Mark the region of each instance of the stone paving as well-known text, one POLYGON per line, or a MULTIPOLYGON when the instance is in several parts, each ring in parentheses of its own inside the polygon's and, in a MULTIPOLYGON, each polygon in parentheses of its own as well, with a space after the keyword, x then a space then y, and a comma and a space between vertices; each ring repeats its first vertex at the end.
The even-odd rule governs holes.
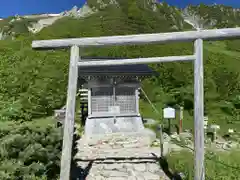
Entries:
POLYGON ((151 180, 157 180, 161 179, 164 180, 169 179, 161 169, 158 163, 158 158, 160 155, 160 147, 150 147, 151 143, 154 139, 154 135, 150 135, 145 133, 125 133, 123 134, 119 133, 101 136, 83 137, 78 141, 78 152, 75 158, 78 162, 78 166, 83 169, 87 169, 88 165, 91 164, 91 167, 86 178, 86 180, 151 180))

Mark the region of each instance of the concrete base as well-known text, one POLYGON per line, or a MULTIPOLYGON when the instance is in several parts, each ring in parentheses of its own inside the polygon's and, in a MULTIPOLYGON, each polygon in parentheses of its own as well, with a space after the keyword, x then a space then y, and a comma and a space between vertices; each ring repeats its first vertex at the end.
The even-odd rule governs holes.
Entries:
POLYGON ((108 134, 122 132, 139 132, 143 130, 144 128, 143 122, 141 117, 118 117, 115 119, 112 117, 106 118, 108 117, 104 118, 90 118, 92 119, 87 118, 85 126, 85 134, 86 136, 90 136, 96 134, 108 134))

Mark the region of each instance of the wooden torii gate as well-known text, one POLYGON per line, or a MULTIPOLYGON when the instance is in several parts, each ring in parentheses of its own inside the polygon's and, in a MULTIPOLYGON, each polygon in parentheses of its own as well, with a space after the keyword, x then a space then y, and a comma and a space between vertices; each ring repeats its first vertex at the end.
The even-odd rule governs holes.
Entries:
POLYGON ((63 142, 61 164, 60 180, 69 180, 70 176, 72 146, 74 126, 75 106, 75 102, 77 89, 78 67, 91 66, 105 66, 114 65, 137 64, 154 63, 180 61, 194 61, 194 129, 195 169, 194 180, 205 180, 204 153, 204 105, 203 60, 203 40, 219 40, 240 37, 240 28, 227 28, 225 29, 218 29, 206 30, 165 33, 145 34, 136 35, 114 36, 83 38, 48 40, 32 41, 32 47, 36 49, 44 49, 64 48, 71 47, 71 53, 69 69, 68 89, 66 111, 63 142), (195 51, 193 55, 181 56, 156 57, 146 58, 126 59, 120 60, 90 61, 81 61, 81 58, 79 54, 79 48, 86 47, 95 46, 125 45, 147 44, 173 42, 188 42, 194 42, 194 47, 195 51))

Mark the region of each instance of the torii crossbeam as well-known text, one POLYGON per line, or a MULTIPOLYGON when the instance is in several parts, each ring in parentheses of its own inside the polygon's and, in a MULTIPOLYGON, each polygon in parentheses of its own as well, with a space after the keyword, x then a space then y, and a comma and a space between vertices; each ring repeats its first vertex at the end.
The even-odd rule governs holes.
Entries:
POLYGON ((75 102, 77 88, 78 66, 104 66, 124 64, 137 64, 154 63, 178 61, 194 61, 194 123, 195 169, 194 180, 205 180, 204 153, 204 104, 203 61, 203 40, 217 40, 235 38, 240 37, 240 28, 227 28, 225 29, 217 29, 193 31, 177 32, 167 33, 145 34, 136 35, 114 36, 83 38, 65 39, 49 40, 33 41, 31 46, 35 49, 51 49, 71 47, 71 54, 69 70, 68 91, 67 97, 66 116, 64 128, 64 133, 61 164, 60 180, 69 180, 70 176, 71 157, 74 126, 75 102), (127 45, 147 44, 173 42, 182 42, 187 41, 191 42, 194 41, 194 47, 195 51, 193 55, 183 56, 154 57, 150 58, 125 59, 120 61, 116 60, 96 61, 81 62, 81 59, 79 55, 79 48, 93 46, 127 45))

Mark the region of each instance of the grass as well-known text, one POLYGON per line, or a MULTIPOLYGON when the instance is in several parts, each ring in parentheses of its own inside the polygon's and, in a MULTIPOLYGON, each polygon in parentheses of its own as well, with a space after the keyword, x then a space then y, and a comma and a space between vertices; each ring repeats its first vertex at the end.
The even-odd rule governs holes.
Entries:
POLYGON ((49 125, 53 125, 55 124, 55 120, 54 117, 47 117, 43 118, 35 119, 31 121, 20 122, 16 121, 0 121, 0 130, 9 128, 14 129, 13 127, 16 126, 25 125, 27 124, 29 126, 35 126, 39 127, 37 126, 45 127, 49 125))
MULTIPOLYGON (((154 105, 159 112, 159 114, 155 112, 151 105, 149 103, 142 100, 140 102, 140 113, 142 114, 143 118, 151 118, 155 120, 156 120, 156 122, 160 124, 162 121, 164 125, 167 121, 164 120, 162 116, 162 110, 163 106, 162 103, 158 103, 154 104, 154 105)), ((193 129, 194 122, 193 121, 193 116, 188 111, 184 111, 184 115, 183 126, 184 129, 193 129)), ((180 111, 176 110, 176 119, 175 119, 171 121, 173 126, 176 125, 178 125, 179 121, 179 112, 180 111)))
MULTIPOLYGON (((206 159, 205 166, 206 164, 206 180, 238 180, 240 177, 239 173, 240 169, 240 155, 239 151, 221 152, 213 153, 207 150, 205 155, 206 159)), ((168 155, 167 158, 169 164, 169 168, 176 172, 183 172, 186 177, 186 180, 194 180, 194 154, 190 151, 184 150, 179 152, 173 152, 168 155)), ((152 118, 156 120, 159 124, 162 120, 162 116, 155 113, 153 109, 150 104, 144 101, 140 101, 140 108, 141 112, 145 118, 152 118)), ((226 132, 227 129, 233 127, 240 129, 240 126, 236 126, 235 124, 228 124, 224 121, 217 119, 218 116, 209 117, 209 122, 215 122, 220 125, 222 129, 221 132, 222 133, 226 132)), ((184 115, 183 126, 184 129, 193 129, 193 117, 188 111, 184 111, 184 115)), ((156 104, 156 107, 161 114, 162 111, 162 105, 159 103, 156 104)), ((175 124, 179 121, 175 120, 177 121, 173 121, 175 124)), ((154 126, 149 128, 155 128, 154 126)), ((215 111, 217 114, 217 109, 215 111)), ((223 113, 218 112, 219 114, 223 113)))
MULTIPOLYGON (((213 70, 221 66, 218 64, 223 64, 224 66, 237 72, 240 72, 238 66, 235 65, 239 63, 240 52, 228 50, 226 46, 226 41, 215 41, 213 42, 204 42, 205 66, 207 72, 209 67, 209 69, 213 69, 211 73, 205 73, 206 78, 212 77, 213 70), (219 58, 215 58, 219 54, 223 55, 223 57, 219 56, 219 58), (211 56, 214 54, 214 61, 211 56), (229 60, 229 62, 226 61, 229 60)), ((216 92, 212 93, 210 89, 209 94, 205 94, 208 100, 208 105, 209 113, 208 111, 209 124, 218 124, 221 128, 219 132, 222 135, 227 132, 229 128, 232 128, 239 132, 240 128, 240 121, 238 124, 238 120, 235 120, 236 117, 229 115, 221 110, 219 105, 220 103, 212 97, 216 94, 216 92), (210 95, 210 100, 208 99, 210 95)), ((164 98, 169 94, 161 94, 161 98, 160 101, 154 104, 160 113, 156 113, 151 106, 147 101, 140 101, 140 110, 145 118, 151 118, 155 119, 159 124, 162 120, 162 110, 164 98)), ((194 123, 193 111, 188 111, 184 110, 183 127, 185 129, 193 129, 194 123)), ((179 115, 177 111, 177 120, 172 120, 173 124, 178 124, 179 115)), ((150 93, 151 95, 151 92, 146 92, 147 94, 150 93)), ((226 101, 232 101, 227 99, 226 99, 226 101)), ((193 88, 189 89, 192 90, 193 88)))
POLYGON ((224 41, 215 41, 217 42, 209 43, 205 43, 204 45, 205 49, 209 50, 210 51, 224 54, 233 58, 239 57, 240 56, 240 52, 227 50, 226 47, 226 45, 224 41))
MULTIPOLYGON (((225 114, 225 115, 218 109, 213 109, 211 113, 208 117, 209 118, 208 123, 209 124, 216 124, 220 125, 219 135, 225 135, 228 131, 228 129, 233 129, 237 131, 238 133, 240 130, 240 123, 237 122, 239 121, 229 121, 227 120, 234 118, 225 114)), ((165 126, 167 126, 167 120, 163 120, 162 115, 162 107, 163 107, 162 103, 155 103, 154 105, 159 112, 159 114, 155 112, 151 105, 147 102, 142 100, 140 102, 140 113, 142 114, 143 118, 151 118, 155 120, 156 120, 157 124, 161 124, 162 121, 165 126)), ((194 130, 194 118, 192 113, 186 110, 185 110, 183 114, 183 130, 194 130)), ((176 119, 172 120, 171 122, 172 126, 179 125, 179 112, 180 111, 176 110, 176 119)), ((152 126, 154 127, 149 127, 152 129, 156 127, 157 126, 152 126)), ((177 130, 173 128, 172 128, 172 130, 177 130)))
MULTIPOLYGON (((214 154, 209 152, 206 153, 206 159, 205 163, 206 169, 206 179, 209 180, 213 179, 216 180, 238 180, 240 177, 239 173, 240 169, 240 155, 239 151, 232 151, 228 153, 223 153, 219 152, 214 154)), ((168 155, 167 160, 168 158, 169 167, 174 171, 183 172, 186 177, 187 180, 192 180, 194 175, 194 157, 192 152, 186 151, 182 151, 180 152, 174 152, 168 155)))

